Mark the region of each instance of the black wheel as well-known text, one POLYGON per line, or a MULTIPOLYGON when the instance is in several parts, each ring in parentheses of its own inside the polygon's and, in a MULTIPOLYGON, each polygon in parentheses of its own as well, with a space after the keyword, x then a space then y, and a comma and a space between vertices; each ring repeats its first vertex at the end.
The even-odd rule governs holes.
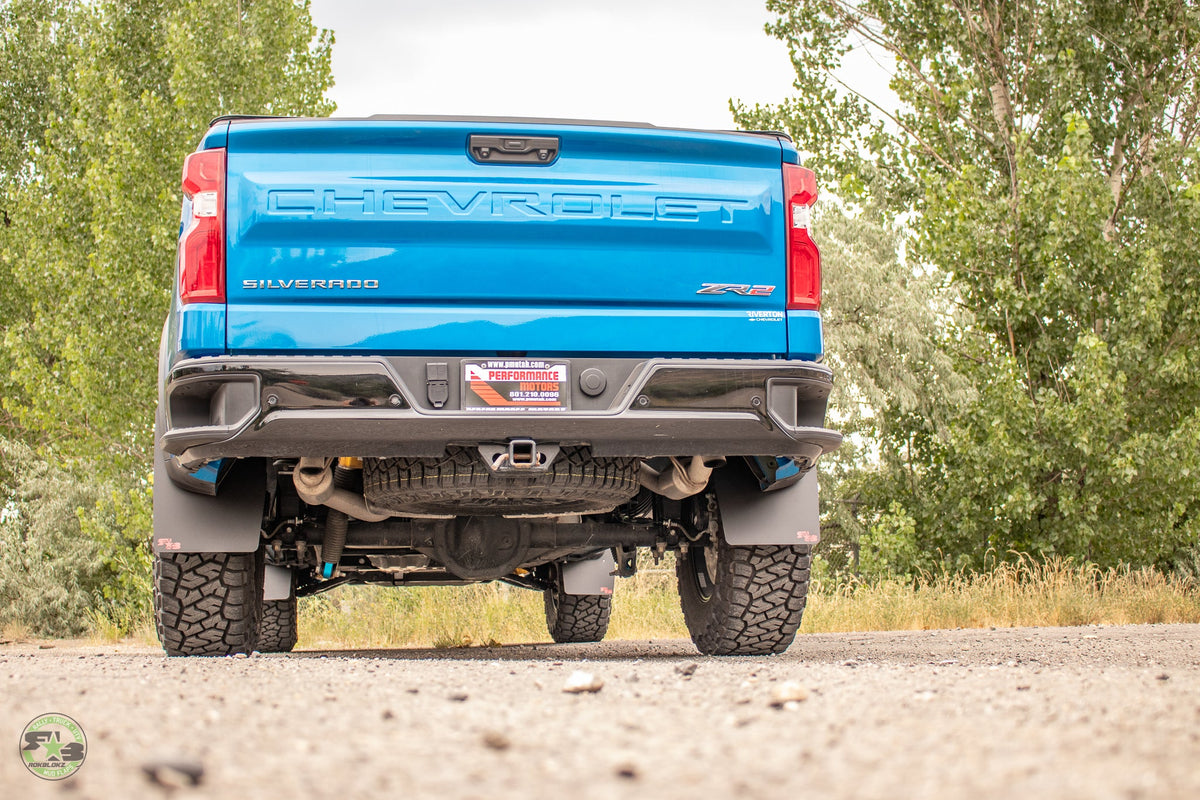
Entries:
POLYGON ((638 458, 595 458, 588 447, 563 447, 548 469, 538 472, 494 472, 486 466, 477 450, 452 446, 442 458, 393 458, 365 460, 363 476, 365 497, 375 506, 401 512, 464 515, 480 515, 587 512, 611 509, 626 502, 638 492, 638 458))
POLYGON ((558 643, 584 643, 601 641, 606 634, 611 615, 612 595, 567 595, 557 588, 549 588, 544 591, 544 604, 548 630, 554 641, 558 643))
POLYGON ((172 656, 208 655, 218 656, 252 652, 256 646, 256 636, 262 611, 263 562, 257 553, 161 553, 154 556, 154 607, 157 633, 166 653, 172 656))
POLYGON ((281 653, 291 652, 297 642, 298 631, 297 620, 297 607, 298 603, 294 588, 294 576, 291 596, 284 600, 263 601, 262 613, 258 633, 257 649, 264 653, 272 652, 281 653))
POLYGON ((719 534, 715 543, 691 545, 686 554, 677 556, 676 569, 682 609, 688 629, 698 650, 705 655, 759 655, 783 653, 791 643, 800 624, 808 590, 811 546, 729 546, 719 534))

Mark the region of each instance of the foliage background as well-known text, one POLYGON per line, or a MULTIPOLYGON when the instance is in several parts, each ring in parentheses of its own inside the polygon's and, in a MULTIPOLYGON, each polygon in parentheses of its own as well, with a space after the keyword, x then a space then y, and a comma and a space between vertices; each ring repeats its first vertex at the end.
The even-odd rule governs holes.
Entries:
POLYGON ((181 165, 214 116, 227 113, 327 115, 334 109, 324 96, 331 83, 331 33, 313 28, 307 3, 290 0, 118 1, 11 0, 0 3, 0 308, 0 506, 0 625, 14 620, 36 633, 79 633, 96 614, 123 629, 145 612, 148 601, 149 476, 157 345, 169 303, 179 222, 181 165))
POLYGON ((905 574, 942 565, 980 567, 989 552, 1068 556, 1103 565, 1128 563, 1182 571, 1196 562, 1200 505, 1200 350, 1196 349, 1200 318, 1200 187, 1196 146, 1200 44, 1200 11, 1191 0, 1055 0, 1039 3, 906 0, 768 0, 777 17, 768 32, 787 43, 797 75, 795 97, 775 107, 734 102, 735 117, 746 128, 789 130, 839 202, 825 205, 828 348, 840 365, 839 410, 852 420, 863 403, 871 413, 857 417, 862 447, 839 456, 838 484, 825 486, 837 532, 855 545, 861 570, 905 574), (877 107, 839 78, 838 66, 851 48, 865 48, 895 67, 891 84, 899 109, 877 107), (878 220, 877 235, 864 234, 863 220, 878 220), (849 230, 862 246, 845 246, 849 230))
MULTIPOLYGON (((1000 0, 766 0, 776 19, 767 32, 788 45, 796 73, 795 96, 779 105, 731 104, 744 128, 789 130, 824 187, 816 234, 824 255, 826 348, 838 377, 831 418, 848 436, 846 447, 822 463, 829 579, 914 585, 1024 553, 1088 565, 1148 567, 1194 576, 1200 568, 1200 273, 1200 181, 1197 154, 1200 11, 1195 0, 1055 0, 1034 4, 1000 0), (838 66, 851 49, 866 47, 892 65, 897 108, 880 108, 841 81, 838 66)), ((145 617, 148 604, 149 462, 156 345, 169 300, 178 225, 180 164, 215 115, 226 113, 329 114, 331 32, 314 29, 306 0, 0 0, 0 626, 14 622, 37 634, 75 634, 97 626, 126 631, 145 617)))

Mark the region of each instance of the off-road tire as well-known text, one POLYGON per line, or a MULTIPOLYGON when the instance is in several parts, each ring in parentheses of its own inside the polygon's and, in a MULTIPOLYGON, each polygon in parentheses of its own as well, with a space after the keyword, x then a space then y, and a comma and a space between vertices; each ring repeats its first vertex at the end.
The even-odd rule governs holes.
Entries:
POLYGON ((588 643, 601 641, 606 634, 610 619, 612 606, 612 595, 569 595, 556 588, 549 588, 543 591, 547 625, 550 635, 556 643, 588 643))
POLYGON ((719 536, 715 546, 716 561, 715 572, 707 586, 702 586, 697 564, 704 565, 704 546, 693 545, 687 554, 677 556, 676 567, 681 605, 687 626, 697 649, 704 655, 762 655, 783 653, 791 643, 800 624, 806 601, 810 572, 811 546, 730 546, 719 536))
POLYGON ((282 600, 264 601, 258 636, 257 649, 264 653, 290 653, 297 643, 297 599, 294 594, 290 599, 282 600))
POLYGON ((465 515, 483 515, 592 512, 611 509, 626 502, 638 492, 638 458, 594 458, 589 447, 563 447, 548 469, 541 472, 491 472, 474 448, 451 447, 442 458, 393 458, 364 460, 364 494, 374 506, 398 512, 465 515))
POLYGON ((159 553, 154 556, 154 587, 153 594, 157 634, 166 653, 171 656, 221 656, 252 652, 256 646, 256 636, 262 612, 263 561, 257 553, 159 553))

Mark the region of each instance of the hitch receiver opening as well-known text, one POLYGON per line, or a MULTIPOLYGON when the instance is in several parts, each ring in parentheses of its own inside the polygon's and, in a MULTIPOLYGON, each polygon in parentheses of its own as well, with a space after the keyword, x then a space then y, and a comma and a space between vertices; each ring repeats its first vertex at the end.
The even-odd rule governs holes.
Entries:
POLYGON ((528 469, 539 465, 539 455, 536 442, 531 439, 516 439, 509 442, 508 453, 508 462, 514 469, 528 469))

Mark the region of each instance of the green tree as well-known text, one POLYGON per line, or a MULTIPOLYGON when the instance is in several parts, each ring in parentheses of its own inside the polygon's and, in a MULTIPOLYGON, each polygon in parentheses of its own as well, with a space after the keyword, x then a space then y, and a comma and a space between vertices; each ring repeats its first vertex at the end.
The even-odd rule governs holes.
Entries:
MULTIPOLYGON (((121 2, 59 4, 55 11, 70 22, 71 40, 54 43, 67 68, 49 69, 57 89, 41 93, 41 126, 21 134, 32 140, 25 163, 5 171, 24 179, 5 181, 9 223, 0 244, 6 269, 22 307, 6 319, 4 344, 12 383, 3 403, 29 437, 112 477, 147 464, 155 396, 155 364, 159 335, 169 302, 178 227, 180 167, 213 116, 226 113, 327 115, 333 108, 323 97, 330 84, 330 34, 312 27, 307 4, 285 0, 211 0, 183 4, 158 0, 125 0, 121 2)), ((4 53, 17 60, 25 50, 20 26, 4 53)), ((32 25, 28 35, 43 53, 44 27, 32 25)), ((34 10, 21 3, 7 10, 14 15, 34 10)), ((35 117, 39 102, 28 100, 35 117)))
MULTIPOLYGON (((25 316, 27 303, 6 244, 12 241, 16 232, 12 230, 18 212, 14 206, 20 189, 33 179, 32 161, 42 142, 50 120, 61 116, 64 103, 61 87, 68 68, 65 50, 74 37, 73 18, 58 0, 16 0, 0 4, 0 126, 0 293, 0 342, 13 322, 25 316)), ((12 395, 11 360, 4 348, 0 348, 0 398, 12 395)), ((13 431, 14 421, 0 403, 0 436, 13 431)))
POLYGON ((77 509, 89 507, 98 499, 98 490, 41 458, 26 446, 0 440, 0 463, 13 469, 15 486, 0 508, 0 627, 16 626, 36 635, 80 635, 88 629, 92 613, 103 594, 105 584, 118 579, 106 566, 106 557, 115 554, 82 531, 77 509))
POLYGON ((1200 9, 1191 0, 1057 0, 1037 4, 998 0, 941 3, 930 0, 769 0, 777 19, 767 30, 788 43, 797 75, 796 97, 778 106, 736 106, 740 124, 790 129, 818 169, 849 201, 903 225, 907 263, 917 271, 946 276, 940 303, 962 312, 945 320, 938 345, 975 389, 970 399, 945 404, 939 416, 888 409, 879 463, 858 476, 876 520, 886 512, 911 520, 920 547, 977 562, 988 548, 1073 555, 1107 563, 1126 561, 1167 565, 1196 547, 1200 527, 1200 349, 1200 277, 1197 273, 1200 184, 1196 144, 1200 45, 1200 9), (859 45, 894 63, 895 109, 876 107, 838 78, 843 56, 859 45))
POLYGON ((179 224, 181 164, 215 116, 228 113, 326 115, 334 109, 324 96, 331 83, 331 34, 313 27, 307 0, 107 0, 0 0, 0 114, 0 396, 0 436, 36 447, 9 446, 0 462, 0 509, 7 510, 7 537, 0 549, 0 598, 20 591, 20 575, 28 575, 31 598, 66 574, 75 575, 72 609, 83 592, 99 610, 117 620, 144 601, 145 548, 150 526, 148 487, 158 341, 169 304, 179 224), (19 545, 35 534, 45 542, 78 542, 78 547, 45 548, 29 561, 19 545), (29 476, 51 476, 56 487, 72 475, 84 484, 76 493, 41 491, 50 479, 29 481, 29 476), (59 505, 77 503, 66 523, 59 505))
MULTIPOLYGON (((823 323, 828 361, 836 377, 830 400, 831 423, 846 436, 842 448, 822 460, 822 496, 825 515, 823 556, 837 569, 856 565, 859 546, 901 515, 883 515, 864 479, 884 457, 881 445, 907 435, 910 419, 926 420, 933 428, 946 430, 951 403, 966 402, 972 396, 971 387, 957 371, 953 360, 938 345, 939 325, 954 309, 939 310, 940 276, 910 268, 900 256, 901 234, 873 210, 848 211, 835 196, 820 201, 814 229, 821 248, 823 267, 823 323)), ((928 564, 916 544, 911 524, 893 536, 910 539, 901 556, 888 560, 903 572, 928 564)))

